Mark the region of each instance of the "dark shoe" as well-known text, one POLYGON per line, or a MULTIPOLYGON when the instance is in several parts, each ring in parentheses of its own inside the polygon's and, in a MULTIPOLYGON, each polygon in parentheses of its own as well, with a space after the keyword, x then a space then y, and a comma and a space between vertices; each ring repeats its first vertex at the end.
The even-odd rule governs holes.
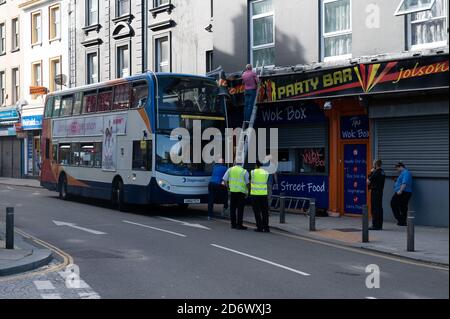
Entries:
POLYGON ((240 225, 242 226, 239 226, 235 227, 239 230, 247 230, 248 228, 244 226, 240 225))
POLYGON ((263 229, 258 229, 258 228, 253 231, 261 233, 263 232, 263 229))
POLYGON ((397 223, 397 225, 403 227, 407 226, 407 223, 399 223, 401 222, 397 223))
POLYGON ((267 228, 262 231, 265 233, 270 233, 270 229, 268 228, 267 228))

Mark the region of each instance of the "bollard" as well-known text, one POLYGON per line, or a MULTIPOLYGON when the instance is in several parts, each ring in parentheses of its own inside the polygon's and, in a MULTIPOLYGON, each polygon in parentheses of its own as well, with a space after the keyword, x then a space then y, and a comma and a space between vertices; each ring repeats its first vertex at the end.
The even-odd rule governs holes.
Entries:
POLYGON ((14 208, 12 207, 7 207, 6 210, 6 239, 5 237, 6 243, 5 248, 8 249, 14 249, 14 208))
POLYGON ((284 194, 281 194, 280 197, 280 224, 285 224, 285 202, 286 198, 284 194))
POLYGON ((316 231, 316 205, 315 200, 311 200, 310 202, 310 206, 309 223, 309 230, 312 232, 316 231))
POLYGON ((410 252, 414 252, 415 250, 415 212, 413 211, 408 211, 407 222, 407 251, 410 252))
POLYGON ((362 230, 362 242, 364 243, 368 243, 369 241, 369 216, 368 209, 367 205, 364 205, 363 207, 363 211, 362 230))

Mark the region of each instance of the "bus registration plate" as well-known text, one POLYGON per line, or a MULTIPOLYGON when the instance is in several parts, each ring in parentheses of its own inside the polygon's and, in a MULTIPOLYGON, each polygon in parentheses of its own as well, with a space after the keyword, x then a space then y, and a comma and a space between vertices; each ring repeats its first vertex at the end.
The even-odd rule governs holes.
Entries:
POLYGON ((184 202, 186 204, 200 204, 201 202, 201 200, 199 199, 185 199, 184 202))

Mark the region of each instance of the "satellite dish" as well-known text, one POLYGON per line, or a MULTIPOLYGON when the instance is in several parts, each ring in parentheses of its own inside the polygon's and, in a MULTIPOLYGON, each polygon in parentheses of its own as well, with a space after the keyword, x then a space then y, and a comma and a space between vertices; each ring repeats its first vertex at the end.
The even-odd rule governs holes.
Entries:
POLYGON ((56 84, 62 86, 66 86, 67 78, 67 76, 63 74, 59 74, 57 75, 56 75, 54 80, 56 84))

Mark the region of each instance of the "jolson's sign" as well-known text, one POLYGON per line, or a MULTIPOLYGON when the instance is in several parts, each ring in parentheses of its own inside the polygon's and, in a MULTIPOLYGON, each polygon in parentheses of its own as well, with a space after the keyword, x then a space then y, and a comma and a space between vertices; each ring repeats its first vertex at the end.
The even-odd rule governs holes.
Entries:
POLYGON ((30 86, 30 95, 44 95, 48 93, 48 89, 46 87, 38 86, 30 86))

